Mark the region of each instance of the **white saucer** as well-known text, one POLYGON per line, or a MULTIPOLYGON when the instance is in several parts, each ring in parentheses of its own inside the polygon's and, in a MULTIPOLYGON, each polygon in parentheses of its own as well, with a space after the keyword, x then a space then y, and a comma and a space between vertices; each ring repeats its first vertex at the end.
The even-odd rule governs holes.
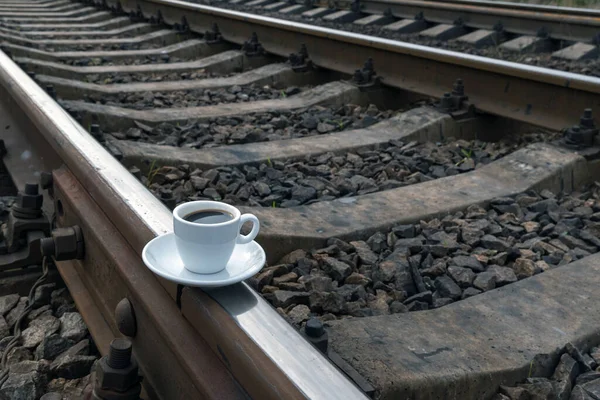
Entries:
POLYGON ((168 280, 184 285, 198 287, 220 287, 234 284, 249 278, 259 272, 265 264, 266 260, 264 251, 260 245, 254 241, 246 244, 237 244, 233 253, 225 269, 217 273, 211 274, 199 274, 188 271, 179 257, 176 246, 174 233, 168 233, 155 238, 146 244, 143 250, 142 257, 144 262, 148 268, 158 275, 168 280))

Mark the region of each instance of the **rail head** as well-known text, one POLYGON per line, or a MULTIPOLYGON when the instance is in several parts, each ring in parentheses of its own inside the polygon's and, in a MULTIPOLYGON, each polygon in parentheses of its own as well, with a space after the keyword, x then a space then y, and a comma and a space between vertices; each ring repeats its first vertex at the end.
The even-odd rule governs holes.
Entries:
MULTIPOLYGON (((465 6, 486 7, 502 9, 511 8, 509 9, 528 11, 548 13, 561 15, 560 14, 568 13, 571 15, 576 15, 596 17, 600 17, 600 9, 581 8, 560 6, 556 6, 539 4, 521 3, 506 1, 476 0, 443 0, 443 3, 452 4, 460 6, 465 6)), ((379 0, 391 3, 403 3, 403 0, 379 0)), ((428 2, 435 3, 439 2, 439 0, 420 0, 426 3, 428 2)))
MULTIPOLYGON (((63 109, 2 52, 0 52, 0 82, 43 135, 64 163, 84 186, 96 203, 100 205, 132 247, 141 255, 142 248, 150 238, 172 231, 172 216, 170 211, 157 199, 63 109), (95 175, 95 184, 90 184, 89 174, 95 175)), ((245 338, 245 343, 237 342, 235 347, 257 346, 289 379, 299 392, 308 398, 344 399, 359 399, 367 397, 292 327, 263 299, 244 283, 207 292, 210 297, 219 304, 241 332, 236 339, 245 338)))
MULTIPOLYGON (((569 86, 591 92, 600 95, 600 79, 589 76, 490 58, 416 44, 339 30, 237 11, 192 3, 178 0, 145 0, 140 4, 151 3, 199 13, 204 17, 212 16, 247 22, 258 27, 262 26, 274 28, 280 30, 333 40, 337 42, 366 47, 384 51, 468 67, 509 76, 524 78, 563 87, 568 82, 569 86)), ((236 38, 231 36, 231 32, 221 32, 225 39, 236 42, 236 38)), ((346 66, 347 71, 339 71, 349 73, 354 72, 353 66, 346 66)), ((130 1, 125 0, 120 2, 125 7, 130 1)), ((265 37, 260 37, 261 41, 270 40, 265 37)), ((285 57, 290 53, 278 54, 285 57)), ((187 23, 193 24, 194 20, 187 23)), ((269 50, 278 51, 274 48, 269 50)), ((109 0, 108 3, 115 1, 109 0)))

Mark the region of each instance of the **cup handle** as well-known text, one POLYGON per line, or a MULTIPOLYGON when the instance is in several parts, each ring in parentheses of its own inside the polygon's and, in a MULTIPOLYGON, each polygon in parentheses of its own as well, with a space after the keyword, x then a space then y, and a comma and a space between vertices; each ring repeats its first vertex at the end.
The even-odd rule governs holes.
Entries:
POLYGON ((252 214, 247 213, 240 216, 240 229, 247 221, 251 221, 253 223, 253 227, 251 231, 248 235, 239 235, 238 242, 240 244, 245 244, 250 242, 255 239, 258 233, 260 228, 260 224, 258 218, 252 214))

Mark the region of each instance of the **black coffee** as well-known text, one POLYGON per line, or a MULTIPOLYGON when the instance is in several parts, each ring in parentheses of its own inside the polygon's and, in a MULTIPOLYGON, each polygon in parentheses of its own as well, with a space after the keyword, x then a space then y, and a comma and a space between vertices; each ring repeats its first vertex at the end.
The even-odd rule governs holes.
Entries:
POLYGON ((229 221, 233 219, 233 215, 225 211, 221 210, 199 210, 193 212, 186 215, 183 219, 190 222, 202 224, 215 224, 229 221))

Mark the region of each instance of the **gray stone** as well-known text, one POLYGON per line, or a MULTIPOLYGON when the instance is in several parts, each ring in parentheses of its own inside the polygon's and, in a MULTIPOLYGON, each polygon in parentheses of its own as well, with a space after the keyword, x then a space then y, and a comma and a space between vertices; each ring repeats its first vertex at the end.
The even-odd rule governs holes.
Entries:
POLYGON ((9 370, 11 374, 23 374, 33 372, 37 372, 45 374, 49 371, 49 364, 45 361, 33 361, 27 360, 14 364, 10 366, 9 370))
POLYGON ((66 350, 56 357, 54 361, 59 364, 65 358, 77 355, 89 355, 90 346, 90 342, 88 339, 84 339, 79 342, 66 350))
POLYGON ((419 238, 408 238, 404 239, 398 239, 394 244, 394 250, 398 250, 407 251, 413 254, 417 253, 421 251, 423 247, 423 240, 419 238))
POLYGON ((51 305, 45 305, 38 308, 34 309, 28 313, 25 319, 26 323, 28 324, 32 321, 42 316, 42 315, 46 316, 47 315, 52 315, 51 305))
POLYGON ((371 280, 364 275, 359 273, 353 273, 345 280, 344 284, 356 284, 364 286, 368 285, 371 281, 371 280))
POLYGON ((287 315, 293 324, 299 326, 310 318, 310 308, 303 304, 294 307, 289 311, 287 315))
POLYGON ((80 378, 89 374, 92 366, 96 359, 96 356, 78 355, 69 355, 59 359, 57 358, 51 365, 51 369, 54 374, 65 379, 71 379, 80 378))
POLYGON ((57 285, 54 283, 50 283, 48 284, 44 284, 37 287, 34 294, 34 298, 33 307, 37 308, 50 303, 52 290, 53 291, 57 285))
POLYGON ((565 353, 561 356, 559 363, 554 372, 552 379, 558 381, 567 381, 571 383, 575 380, 579 373, 579 367, 576 361, 569 354, 565 353))
MULTIPOLYGON (((315 250, 311 252, 313 256, 314 257, 318 255, 323 255, 336 256, 340 254, 340 248, 336 245, 329 245, 327 247, 315 250)), ((355 249, 352 247, 350 251, 350 252, 354 252, 355 249)))
POLYGON ((458 285, 448 276, 444 275, 439 277, 434 281, 434 285, 437 291, 441 297, 447 297, 456 300, 460 299, 461 295, 462 295, 462 291, 458 285))
POLYGON ((600 347, 595 347, 590 350, 590 355, 599 365, 600 363, 600 347))
POLYGON ((10 335, 10 330, 8 325, 4 317, 0 316, 0 339, 2 339, 10 335))
POLYGON ((519 385, 522 389, 523 387, 531 400, 557 400, 556 396, 552 382, 545 378, 535 378, 535 382, 519 385))
POLYGON ((454 300, 450 298, 444 297, 440 298, 437 298, 433 300, 433 308, 439 308, 452 303, 454 302, 454 300))
POLYGON ((292 190, 291 194, 293 200, 297 200, 301 203, 304 203, 317 197, 317 192, 314 188, 310 187, 302 186, 295 186, 292 190))
POLYGON ((465 243, 471 246, 475 246, 480 242, 480 238, 484 236, 484 232, 482 230, 467 226, 468 227, 463 227, 460 231, 460 239, 465 243))
POLYGON ((354 247, 348 243, 340 239, 336 238, 332 238, 327 241, 327 246, 333 246, 331 245, 337 246, 340 250, 345 252, 348 253, 354 250, 354 247))
POLYGON ((361 264, 372 265, 376 263, 378 259, 378 255, 374 253, 366 242, 362 241, 355 241, 350 243, 355 249, 361 264))
POLYGON ((586 363, 584 358, 582 354, 577 347, 575 347, 571 342, 567 342, 565 346, 565 350, 572 358, 578 362, 581 370, 581 372, 587 372, 591 371, 591 366, 586 363))
POLYGON ((26 348, 21 346, 22 347, 16 347, 11 350, 8 354, 7 359, 7 365, 12 365, 24 361, 32 360, 33 358, 30 350, 26 348))
POLYGON ((494 264, 501 266, 505 265, 506 262, 508 258, 508 253, 506 252, 501 252, 489 258, 489 263, 494 264))
POLYGON ((409 297, 410 296, 416 294, 416 289, 410 269, 409 263, 405 255, 401 253, 395 252, 388 256, 384 262, 393 262, 395 267, 394 282, 396 289, 405 291, 409 297))
POLYGON ((300 259, 305 258, 307 257, 307 253, 306 251, 302 249, 298 249, 284 256, 279 262, 279 264, 294 264, 300 260, 300 259))
POLYGON ((596 400, 598 399, 594 398, 585 391, 582 386, 576 385, 573 389, 570 396, 569 400, 596 400))
POLYGON ((0 340, 0 351, 4 351, 11 340, 12 340, 13 336, 8 336, 0 340))
POLYGON ((593 234, 589 231, 585 230, 581 230, 579 233, 579 237, 584 240, 592 244, 597 247, 600 247, 600 239, 593 234))
POLYGON ((326 313, 328 312, 336 314, 341 312, 344 308, 345 304, 344 298, 339 293, 333 292, 314 292, 310 294, 309 303, 311 311, 319 313, 320 312, 326 313))
POLYGON ((392 232, 399 238, 410 239, 410 238, 414 238, 416 234, 415 230, 415 226, 411 224, 412 225, 402 225, 396 226, 392 228, 392 232))
POLYGON ((518 258, 514 263, 512 268, 514 272, 518 279, 523 279, 534 275, 536 268, 535 263, 531 260, 523 258, 518 258))
POLYGON ((76 312, 71 313, 66 313, 60 318, 61 326, 60 331, 60 335, 63 337, 77 342, 83 339, 87 335, 88 331, 84 321, 80 314, 76 312))
POLYGON ((434 278, 441 275, 445 274, 447 271, 446 263, 445 260, 441 259, 436 259, 432 264, 430 267, 425 268, 420 271, 423 276, 428 276, 434 278))
MULTIPOLYGON (((66 288, 62 288, 56 290, 51 293, 51 303, 53 310, 57 310, 60 306, 65 305, 73 304, 74 302, 72 298, 66 288)), ((63 315, 55 315, 59 318, 63 315)))
POLYGON ((262 197, 265 197, 271 194, 271 191, 270 186, 263 182, 254 182, 254 187, 258 195, 262 197))
POLYGON ((467 256, 457 256, 452 259, 454 264, 460 267, 468 268, 475 272, 481 272, 485 270, 485 267, 475 257, 467 256))
POLYGON ((388 302, 389 297, 387 296, 386 292, 381 290, 377 290, 377 297, 373 300, 368 302, 368 306, 372 311, 374 315, 386 315, 390 314, 388 302))
POLYGON ((60 354, 64 352, 72 346, 74 345, 74 342, 68 339, 64 338, 57 334, 54 334, 49 336, 44 337, 42 341, 35 351, 35 359, 38 360, 44 359, 49 360, 53 360, 60 354))
POLYGON ((291 272, 272 279, 272 285, 279 286, 283 283, 296 282, 298 278, 298 276, 295 272, 291 272))
MULTIPOLYGON (((376 266, 373 276, 374 279, 385 283, 393 281, 395 278, 398 267, 397 263, 387 260, 383 261, 376 266)), ((410 271, 407 270, 407 271, 410 276, 410 271)), ((412 284, 412 277, 411 282, 412 284)))
POLYGON ((190 176, 190 181, 192 184, 194 189, 198 191, 201 191, 205 189, 209 183, 209 179, 197 176, 192 176, 191 178, 190 176))
POLYGON ((83 399, 85 388, 91 385, 90 380, 90 374, 78 379, 67 380, 63 378, 57 378, 50 381, 47 386, 47 390, 60 393, 67 399, 72 400, 79 400, 83 399))
POLYGON ((325 257, 322 261, 322 269, 335 280, 342 282, 353 272, 351 267, 347 264, 336 259, 331 257, 325 257))
POLYGON ((28 301, 26 297, 21 297, 18 302, 16 306, 8 313, 6 317, 6 321, 10 329, 14 326, 17 320, 26 307, 28 301))
POLYGON ((416 301, 413 302, 407 305, 408 309, 410 312, 419 311, 424 311, 429 309, 429 304, 424 302, 416 301))
POLYGON ((509 244, 503 240, 500 239, 492 235, 485 235, 481 238, 480 242, 483 247, 487 249, 495 250, 500 252, 504 252, 509 250, 510 248, 509 244))
POLYGON ((416 301, 431 304, 433 300, 432 293, 431 291, 426 291, 414 295, 404 300, 404 304, 410 304, 416 301))
POLYGON ((496 273, 486 271, 478 274, 473 282, 473 286, 483 291, 493 290, 496 286, 496 273))
POLYGON ((501 385, 499 389, 501 393, 507 395, 510 399, 511 400, 529 400, 529 397, 525 389, 521 387, 512 387, 501 385))
POLYGON ((593 381, 594 380, 600 379, 600 371, 589 371, 577 376, 576 381, 576 385, 582 384, 593 381))
MULTIPOLYGON (((418 266, 418 262, 409 261, 409 270, 413 279, 414 284, 418 292, 422 292, 428 290, 419 271, 418 266)), ((420 260, 420 255, 419 257, 419 262, 420 260)), ((411 257, 412 261, 413 257, 411 257)))
POLYGON ((309 293, 303 292, 287 291, 283 290, 279 290, 269 295, 269 297, 275 307, 287 308, 289 306, 293 304, 307 304, 309 295, 309 293))
POLYGON ((50 315, 47 315, 40 318, 33 320, 29 325, 22 333, 22 342, 24 347, 31 348, 35 347, 42 342, 43 338, 57 332, 61 326, 60 320, 50 315))
POLYGON ((517 277, 512 269, 507 267, 503 267, 495 265, 488 266, 487 272, 493 273, 496 277, 496 286, 499 287, 508 284, 513 283, 517 281, 517 277))
POLYGON ((381 232, 376 232, 375 234, 370 237, 367 241, 367 243, 374 252, 380 252, 387 248, 387 239, 385 234, 381 232))
POLYGON ((78 312, 78 311, 74 303, 70 303, 68 304, 60 305, 56 310, 54 314, 57 318, 58 318, 62 317, 65 313, 78 312))
POLYGON ((364 299, 367 297, 367 293, 362 285, 355 285, 347 284, 343 285, 336 289, 336 292, 342 296, 346 301, 356 301, 360 299, 364 299))
POLYGON ((273 278, 273 270, 267 270, 261 272, 250 280, 252 284, 256 289, 257 291, 261 291, 264 286, 269 285, 270 285, 273 278))
POLYGON ((558 209, 558 205, 555 199, 546 199, 535 203, 531 204, 528 206, 529 210, 534 211, 532 212, 544 213, 548 211, 553 211, 557 209, 558 209))
POLYGON ((408 307, 399 301, 394 301, 389 305, 389 309, 390 313, 394 314, 399 313, 404 313, 408 312, 408 307))
POLYGON ((303 280, 306 290, 310 292, 315 291, 321 292, 325 292, 332 291, 333 289, 332 279, 328 277, 322 276, 310 276, 303 280))
POLYGON ((468 288, 472 283, 475 278, 475 273, 471 269, 455 266, 448 266, 448 275, 462 288, 468 288))
POLYGON ((19 374, 9 374, 9 377, 0 389, 0 400, 27 400, 38 399, 42 396, 46 382, 43 375, 37 372, 29 372, 31 373, 19 374))
POLYGON ((273 273, 273 277, 277 277, 285 274, 289 272, 287 267, 288 266, 284 265, 279 264, 281 265, 275 265, 275 266, 263 269, 263 273, 265 271, 272 271, 273 273))
POLYGON ((476 295, 481 293, 482 292, 478 289, 472 287, 468 287, 470 288, 465 289, 462 294, 461 299, 465 299, 476 295))
POLYGON ((579 372, 579 368, 576 361, 565 352, 561 357, 560 361, 551 378, 555 381, 553 383, 557 396, 557 400, 569 400, 573 383, 579 372))
POLYGON ((598 379, 582 384, 581 387, 589 394, 595 399, 596 399, 600 398, 600 379, 598 379))
POLYGON ((16 306, 19 301, 20 298, 18 294, 12 294, 0 297, 0 314, 5 317, 7 313, 15 306, 16 306))
POLYGON ((57 392, 48 392, 41 397, 40 400, 63 400, 63 395, 57 392))
POLYGON ((579 239, 567 234, 568 235, 560 235, 559 240, 570 248, 573 249, 577 248, 582 249, 590 253, 595 253, 597 249, 594 245, 589 245, 585 242, 579 239))

